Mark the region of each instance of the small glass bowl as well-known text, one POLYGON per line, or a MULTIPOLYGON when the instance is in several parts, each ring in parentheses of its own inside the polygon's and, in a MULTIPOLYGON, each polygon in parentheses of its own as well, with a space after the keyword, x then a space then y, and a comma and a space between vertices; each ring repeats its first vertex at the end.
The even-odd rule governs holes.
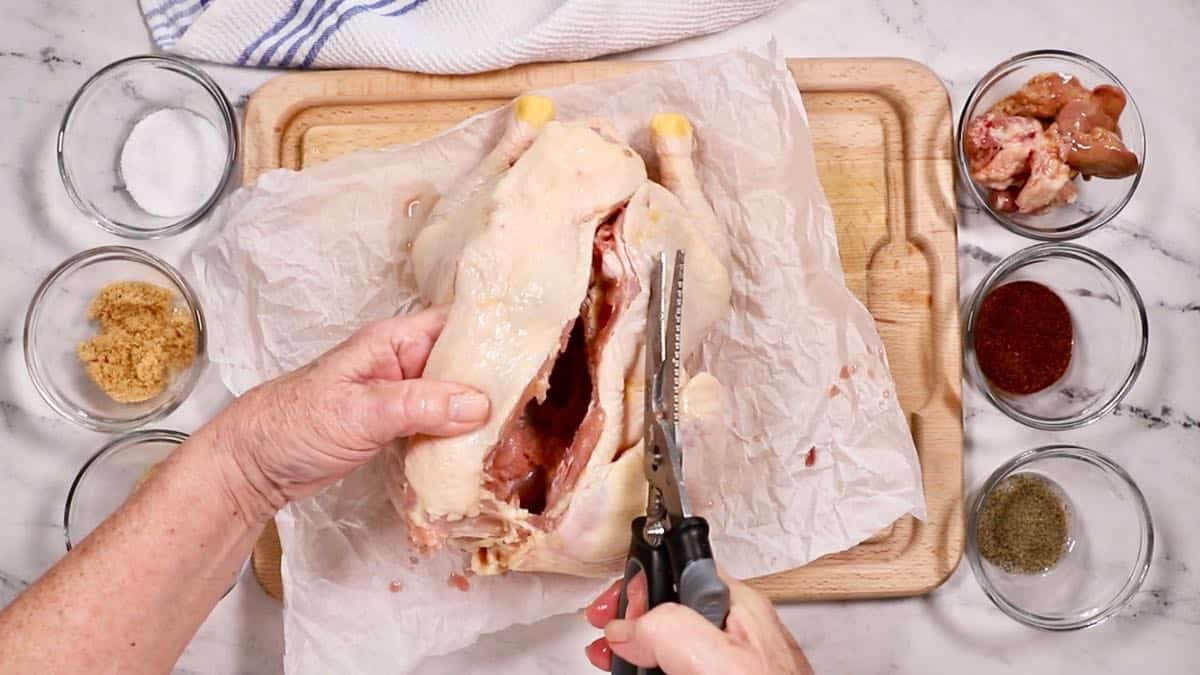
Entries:
POLYGON ((1129 91, 1112 72, 1093 60, 1072 52, 1057 50, 1040 50, 1019 54, 997 65, 978 82, 966 100, 957 126, 954 151, 959 174, 980 207, 1009 230, 1026 237, 1049 241, 1061 241, 1079 237, 1109 222, 1122 210, 1132 197, 1139 183, 1145 164, 1145 131, 1139 109, 1129 91), (1073 204, 1053 206, 1039 213, 1029 214, 1003 213, 992 208, 987 189, 979 186, 971 179, 965 149, 964 133, 969 122, 1004 97, 1015 92, 1033 76, 1046 72, 1054 72, 1077 76, 1088 89, 1104 84, 1113 85, 1121 89, 1126 97, 1126 106, 1118 122, 1125 146, 1138 157, 1139 165, 1134 175, 1121 179, 1094 178, 1087 181, 1077 178, 1078 198, 1073 204))
MULTIPOLYGON (((118 509, 149 475, 151 469, 164 460, 188 438, 187 434, 171 430, 149 429, 132 432, 116 438, 97 451, 81 468, 75 477, 67 496, 63 519, 66 548, 68 552, 91 533, 97 526, 118 509)), ((245 569, 245 565, 226 593, 233 588, 245 569)))
POLYGON ((150 239, 174 235, 191 227, 216 203, 234 168, 238 146, 236 119, 233 108, 221 90, 207 74, 179 59, 162 56, 137 56, 114 62, 94 74, 78 91, 68 106, 58 133, 57 156, 60 175, 69 195, 79 208, 103 229, 120 236, 137 239, 150 239), (123 148, 135 125, 150 114, 168 108, 187 110, 201 117, 213 126, 223 141, 224 162, 219 175, 207 176, 206 167, 188 167, 197 172, 198 180, 211 180, 215 186, 208 198, 193 211, 174 217, 163 217, 146 211, 133 198, 127 189, 121 166, 123 148))
POLYGON ((992 602, 1014 620, 1043 630, 1066 631, 1089 627, 1105 621, 1119 611, 1137 591, 1148 573, 1153 550, 1154 534, 1149 507, 1141 491, 1123 469, 1104 456, 1086 448, 1064 445, 1043 447, 1025 451, 997 469, 976 493, 969 510, 967 556, 976 580, 992 602), (989 494, 1003 480, 1016 474, 1033 475, 1050 481, 1065 498, 1068 521, 1068 539, 1063 556, 1051 569, 1039 574, 1008 573, 981 556, 976 540, 979 515, 989 494))
POLYGON ((118 509, 148 475, 149 470, 167 457, 188 438, 187 434, 170 430, 151 429, 132 432, 116 438, 97 451, 79 470, 69 490, 64 511, 64 533, 68 552, 95 529, 101 522, 118 509))
POLYGON ((1071 243, 1046 243, 1027 247, 1003 260, 983 278, 969 302, 964 321, 964 362, 975 384, 996 407, 1013 419, 1036 429, 1059 431, 1086 426, 1112 411, 1133 386, 1142 368, 1148 343, 1148 323, 1144 304, 1132 281, 1113 261, 1097 252, 1071 243), (1071 317, 1073 332, 1072 354, 1066 373, 1050 387, 1028 395, 1011 394, 993 386, 981 370, 975 350, 975 325, 982 302, 991 291, 1007 283, 1023 280, 1040 283, 1055 292, 1065 302, 1071 317))
POLYGON ((153 255, 130 247, 108 246, 84 251, 66 260, 43 281, 32 298, 24 323, 24 355, 29 374, 36 389, 49 406, 69 420, 87 428, 104 432, 125 431, 161 418, 175 410, 190 393, 203 369, 206 340, 205 323, 198 299, 183 277, 167 263, 153 255), (106 284, 119 281, 145 281, 173 290, 176 302, 192 316, 196 337, 195 356, 189 368, 175 374, 163 392, 149 400, 137 403, 123 403, 112 400, 88 377, 76 353, 77 345, 95 335, 95 325, 87 319, 87 308, 95 294, 106 284))

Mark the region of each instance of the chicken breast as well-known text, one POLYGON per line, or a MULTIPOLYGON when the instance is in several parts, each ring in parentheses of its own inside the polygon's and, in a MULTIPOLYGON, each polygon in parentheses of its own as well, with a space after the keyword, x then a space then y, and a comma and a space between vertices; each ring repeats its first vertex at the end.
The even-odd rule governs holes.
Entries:
POLYGON ((446 326, 425 367, 426 376, 468 383, 488 393, 493 415, 482 429, 456 438, 413 438, 406 451, 393 450, 389 487, 392 499, 407 521, 411 540, 424 549, 450 544, 471 553, 473 569, 484 574, 514 569, 601 576, 618 569, 627 549, 629 521, 645 508, 641 452, 642 361, 650 264, 662 250, 685 249, 689 259, 682 349, 693 351, 710 325, 728 311, 729 279, 709 241, 720 241, 715 215, 701 193, 691 159, 692 129, 681 115, 659 115, 651 124, 665 187, 647 180, 644 161, 601 123, 551 121, 553 105, 540 97, 522 97, 496 149, 451 193, 442 198, 412 249, 413 264, 422 295, 432 303, 451 303, 446 326))

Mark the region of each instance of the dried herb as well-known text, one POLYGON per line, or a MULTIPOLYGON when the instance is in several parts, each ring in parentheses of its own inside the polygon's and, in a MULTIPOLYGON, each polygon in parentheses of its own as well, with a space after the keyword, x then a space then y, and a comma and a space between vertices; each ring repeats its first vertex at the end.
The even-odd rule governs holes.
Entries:
POLYGON ((976 544, 982 556, 1007 572, 1040 573, 1052 568, 1065 553, 1068 536, 1068 519, 1065 505, 1056 486, 1041 476, 1026 473, 1009 476, 996 485, 987 495, 979 516, 976 532, 976 544))
POLYGON ((980 369, 990 382, 999 389, 1015 394, 1031 394, 1049 387, 1061 378, 1069 366, 1073 344, 1073 330, 1070 314, 1063 300, 1045 285, 1031 281, 1015 281, 998 287, 984 298, 974 321, 974 349, 980 369))

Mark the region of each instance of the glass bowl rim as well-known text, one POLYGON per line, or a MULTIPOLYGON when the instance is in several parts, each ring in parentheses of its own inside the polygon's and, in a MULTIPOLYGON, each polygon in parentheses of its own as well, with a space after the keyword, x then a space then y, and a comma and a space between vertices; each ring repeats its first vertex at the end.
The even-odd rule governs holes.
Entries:
POLYGON ((204 366, 206 352, 207 334, 204 316, 199 299, 189 284, 175 268, 160 258, 142 250, 126 246, 102 246, 82 251, 68 258, 48 274, 35 291, 27 308, 23 329, 23 346, 26 369, 33 384, 39 395, 53 410, 66 419, 86 428, 102 432, 117 432, 126 431, 166 416, 179 407, 192 391, 204 366), (168 278, 182 297, 196 327, 196 344, 194 361, 182 375, 186 380, 177 395, 141 415, 126 419, 99 417, 78 412, 64 401, 46 375, 37 352, 35 328, 40 318, 46 294, 62 279, 91 263, 110 258, 127 260, 151 267, 168 278))
POLYGON ((101 228, 113 234, 131 239, 146 240, 168 237, 190 229, 216 205, 234 170, 240 143, 235 111, 221 88, 208 74, 182 59, 164 55, 137 55, 117 60, 101 68, 85 81, 70 99, 59 126, 56 147, 56 158, 60 178, 69 196, 77 208, 101 228), (65 146, 67 130, 85 93, 104 78, 121 68, 142 65, 158 65, 189 78, 202 87, 220 110, 228 143, 223 172, 217 188, 198 209, 159 228, 138 228, 110 219, 86 203, 76 186, 67 167, 65 146))
POLYGON ((1032 428, 1047 431, 1062 431, 1084 427, 1111 413, 1134 386, 1143 368, 1148 347, 1149 330, 1147 312, 1142 297, 1132 281, 1119 265, 1106 256, 1094 250, 1077 244, 1064 242, 1047 242, 1026 247, 1006 257, 984 276, 971 296, 963 320, 962 342, 966 369, 985 396, 995 407, 1012 419, 1032 428), (1130 294, 1134 301, 1139 326, 1140 342, 1138 353, 1124 379, 1105 403, 1089 413, 1062 418, 1048 418, 1025 413, 1008 404, 999 396, 979 369, 974 346, 974 323, 983 298, 1012 272, 1037 260, 1046 258, 1070 258, 1084 262, 1112 275, 1130 294))
POLYGON ((995 469, 971 499, 967 517, 967 557, 977 583, 992 603, 1011 618, 1025 625, 1044 630, 1061 632, 1077 630, 1097 625, 1109 619, 1128 603, 1142 585, 1149 571, 1154 549, 1154 527, 1149 505, 1143 493, 1126 470, 1103 454, 1081 446, 1065 444, 1052 444, 1025 450, 995 469), (1027 611, 1010 602, 996 589, 984 569, 976 541, 978 515, 986 498, 1000 481, 1041 460, 1055 458, 1065 458, 1080 461, 1119 479, 1133 496, 1132 503, 1142 527, 1143 543, 1137 562, 1119 592, 1108 600, 1104 608, 1084 619, 1066 620, 1027 611))
POLYGON ((1140 184, 1146 162, 1147 139, 1145 126, 1138 106, 1130 90, 1112 71, 1093 59, 1072 51, 1057 49, 1042 49, 1019 53, 999 63, 984 74, 972 88, 961 109, 954 136, 954 156, 957 172, 977 205, 994 220, 1010 231, 1027 238, 1043 241, 1067 241, 1087 234, 1110 222, 1120 214, 1131 200, 1140 184), (1113 206, 1110 213, 1102 217, 1091 218, 1076 226, 1055 230, 1045 230, 1027 227, 992 208, 986 197, 971 178, 963 146, 966 125, 978 101, 991 86, 995 78, 1007 69, 1038 58, 1056 58, 1097 70, 1121 89, 1126 97, 1126 108, 1133 111, 1132 120, 1140 133, 1141 143, 1135 150, 1139 160, 1138 168, 1125 194, 1113 206))
MULTIPOLYGON (((137 430, 125 433, 112 439, 89 457, 77 472, 70 486, 64 507, 63 526, 64 542, 69 553, 72 549, 70 530, 70 513, 78 490, 84 478, 94 466, 110 456, 134 446, 149 442, 162 442, 173 443, 177 446, 181 445, 190 438, 190 434, 174 430, 157 428, 137 430)), ((223 599, 237 586, 251 563, 248 555, 222 596, 223 599)))
POLYGON ((69 488, 64 508, 63 523, 63 532, 67 551, 72 550, 72 538, 70 533, 71 513, 79 487, 91 469, 109 457, 129 448, 148 443, 173 443, 177 446, 189 439, 189 434, 169 429, 142 429, 123 434, 112 439, 89 457, 77 472, 69 488))

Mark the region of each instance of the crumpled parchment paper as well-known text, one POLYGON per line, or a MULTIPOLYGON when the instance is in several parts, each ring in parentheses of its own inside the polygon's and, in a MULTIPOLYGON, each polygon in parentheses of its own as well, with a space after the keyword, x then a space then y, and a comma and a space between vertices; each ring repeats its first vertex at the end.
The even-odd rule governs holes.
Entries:
MULTIPOLYGON (((924 507, 917 457, 871 316, 844 286, 831 212, 817 179, 807 119, 796 87, 781 58, 770 48, 665 64, 623 77, 545 91, 556 102, 559 120, 590 116, 608 119, 654 167, 646 125, 656 111, 682 111, 696 126, 699 177, 729 236, 733 313, 714 328, 689 366, 713 373, 725 386, 724 451, 688 447, 684 464, 693 503, 712 524, 714 553, 727 571, 742 578, 776 572, 852 546, 908 513, 923 517, 924 507)), ((477 116, 424 143, 344 156, 301 172, 271 171, 226 203, 223 231, 192 257, 194 278, 210 322, 210 357, 234 394, 301 365, 349 335, 357 326, 415 306, 403 251, 437 196, 473 166, 498 138, 508 108, 477 116)), ((447 582, 464 567, 461 554, 446 552, 420 559, 407 546, 403 525, 388 501, 377 461, 313 498, 289 506, 277 517, 284 551, 286 670, 290 673, 406 671, 423 657, 463 648, 484 633, 578 609, 607 582, 544 573, 473 579, 465 592, 447 582)))

